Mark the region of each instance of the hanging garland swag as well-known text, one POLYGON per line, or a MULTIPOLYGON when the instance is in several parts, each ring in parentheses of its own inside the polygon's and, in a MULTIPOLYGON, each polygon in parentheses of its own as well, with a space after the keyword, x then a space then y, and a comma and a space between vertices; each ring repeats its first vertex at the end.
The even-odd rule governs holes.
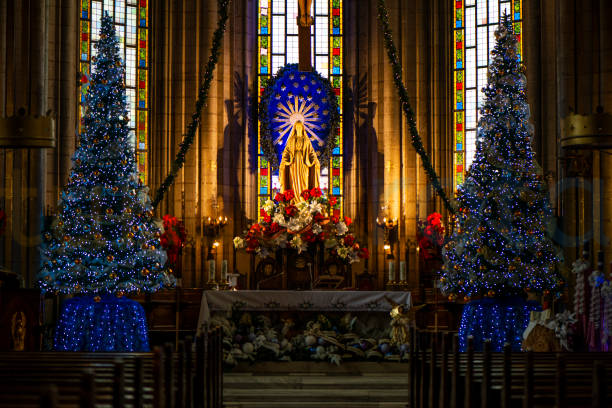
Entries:
POLYGON ((206 66, 203 83, 199 89, 198 96, 195 107, 195 112, 192 116, 192 119, 187 128, 187 132, 180 144, 179 150, 168 174, 157 191, 152 204, 154 208, 160 203, 168 189, 173 183, 179 170, 183 167, 186 154, 193 143, 201 118, 201 112, 206 103, 210 86, 212 82, 214 70, 217 64, 223 37, 226 29, 226 25, 228 18, 228 7, 231 0, 217 0, 218 12, 218 16, 217 27, 213 35, 213 39, 211 48, 211 52, 206 66))
MULTIPOLYGON (((179 170, 183 167, 186 154, 193 142, 201 117, 201 112, 206 102, 213 77, 213 73, 218 60, 222 39, 225 32, 228 15, 228 8, 230 0, 218 0, 218 24, 213 36, 211 54, 207 63, 203 83, 199 90, 195 113, 192 115, 192 119, 187 128, 187 132, 180 146, 179 151, 171 167, 170 173, 166 177, 157 191, 152 203, 153 207, 157 206, 169 188, 173 183, 179 170)), ((442 200, 446 209, 454 215, 455 210, 443 189, 438 177, 424 148, 416 126, 413 112, 410 105, 407 91, 404 86, 401 75, 401 68, 389 26, 388 13, 384 0, 378 0, 378 18, 384 33, 385 45, 392 67, 394 75, 394 81, 398 91, 404 113, 407 118, 412 138, 412 145, 420 156, 427 174, 436 192, 442 200)), ((333 148, 333 137, 332 142, 328 144, 328 148, 333 148)))
POLYGON ((397 50, 394 44, 389 24, 389 20, 388 11, 385 4, 385 0, 378 0, 378 19, 384 34, 384 42, 388 57, 392 66, 394 82, 398 92, 402 108, 407 120, 412 138, 411 143, 421 158, 423 166, 435 191, 441 199, 445 207, 451 214, 455 214, 455 209, 441 185, 439 178, 432 165, 429 157, 423 146, 422 142, 417 129, 413 111, 409 102, 408 92, 403 84, 402 75, 402 69, 399 60, 397 50))

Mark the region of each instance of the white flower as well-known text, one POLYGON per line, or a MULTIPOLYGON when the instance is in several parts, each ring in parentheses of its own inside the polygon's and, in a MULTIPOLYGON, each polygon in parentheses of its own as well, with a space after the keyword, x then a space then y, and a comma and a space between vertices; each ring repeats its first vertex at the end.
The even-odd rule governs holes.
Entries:
POLYGON ((274 201, 267 199, 263 206, 264 211, 265 211, 269 214, 271 213, 274 208, 274 201))
POLYGON ((287 227, 290 231, 297 232, 303 229, 307 223, 302 219, 298 218, 293 218, 287 223, 287 227))
POLYGON ((312 233, 315 235, 317 235, 321 233, 322 231, 322 227, 318 224, 314 224, 312 227, 312 233))
POLYGON ((273 221, 281 226, 286 227, 285 217, 280 213, 276 213, 273 218, 273 221))
POLYGON ((308 207, 308 203, 304 201, 301 201, 296 204, 296 208, 301 212, 308 207))
POLYGON ((291 241, 291 245, 298 250, 298 254, 306 250, 307 248, 307 243, 303 241, 299 235, 295 235, 291 241))
POLYGON ((341 236, 347 233, 348 232, 348 228, 344 222, 342 221, 341 221, 337 223, 336 226, 337 235, 339 235, 341 236))
POLYGON ((322 209, 321 204, 315 201, 315 202, 310 203, 309 208, 311 214, 322 213, 322 209))
POLYGON ((343 259, 345 259, 348 257, 349 253, 349 249, 345 247, 339 247, 337 250, 338 256, 343 259))
POLYGON ((236 249, 241 249, 245 247, 245 240, 238 236, 233 239, 233 243, 236 249))
POLYGON ((287 246, 287 234, 285 233, 283 233, 281 234, 273 240, 274 245, 279 247, 282 248, 286 248, 287 246))

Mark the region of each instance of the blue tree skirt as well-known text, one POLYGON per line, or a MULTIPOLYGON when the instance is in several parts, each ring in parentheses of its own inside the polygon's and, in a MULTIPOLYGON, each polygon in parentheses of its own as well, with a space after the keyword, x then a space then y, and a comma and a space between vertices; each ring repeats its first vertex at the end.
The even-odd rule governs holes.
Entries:
POLYGON ((531 311, 540 311, 542 306, 536 301, 527 301, 520 297, 509 297, 507 298, 488 298, 471 301, 464 306, 459 333, 460 351, 467 351, 467 339, 470 335, 474 337, 474 347, 477 351, 482 350, 484 340, 490 339, 492 351, 502 351, 505 342, 510 343, 513 351, 521 351, 522 335, 529 322, 531 311))
POLYGON ((90 295, 66 300, 63 304, 61 315, 56 329, 54 345, 56 350, 61 351, 117 351, 126 352, 149 351, 147 323, 144 310, 138 302, 124 297, 104 296, 97 303, 90 295))

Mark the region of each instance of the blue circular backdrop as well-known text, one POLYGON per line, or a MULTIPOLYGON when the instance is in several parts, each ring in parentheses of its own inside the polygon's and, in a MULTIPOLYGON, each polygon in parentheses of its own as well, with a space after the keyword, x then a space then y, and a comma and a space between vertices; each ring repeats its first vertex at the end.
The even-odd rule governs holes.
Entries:
POLYGON ((297 64, 288 64, 280 69, 275 76, 270 79, 262 97, 260 108, 260 118, 263 141, 262 145, 263 152, 271 162, 273 166, 277 167, 280 160, 288 138, 296 121, 302 121, 313 146, 319 157, 322 166, 327 166, 331 152, 335 144, 335 138, 331 136, 339 121, 339 111, 337 98, 332 89, 330 81, 315 71, 305 72, 299 71, 297 64))

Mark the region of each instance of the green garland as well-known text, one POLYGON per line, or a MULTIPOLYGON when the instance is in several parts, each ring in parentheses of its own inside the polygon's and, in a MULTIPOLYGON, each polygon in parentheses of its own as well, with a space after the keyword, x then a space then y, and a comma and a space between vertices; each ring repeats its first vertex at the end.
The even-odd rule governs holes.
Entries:
POLYGON ((413 112, 409 102, 408 92, 403 84, 402 75, 402 69, 399 60, 397 50, 394 44, 389 24, 389 20, 388 11, 385 4, 385 0, 378 0, 378 19, 383 31, 385 47, 393 70, 394 81, 400 98, 402 109, 407 119, 412 139, 412 145, 421 158, 424 168, 432 184, 435 191, 442 200, 445 207, 451 214, 455 214, 456 211, 441 185, 439 178, 432 166, 430 158, 424 148, 416 126, 413 112))
POLYGON ((211 51, 206 67, 204 77, 204 81, 200 87, 195 107, 195 112, 192 116, 192 119, 187 128, 187 132, 180 144, 180 148, 172 165, 170 171, 157 191, 152 203, 153 209, 160 203, 168 189, 173 183, 179 170, 183 167, 185 160, 186 154, 193 143, 201 118, 201 112, 206 103, 209 91, 213 78, 213 73, 217 63, 228 18, 228 7, 231 0, 217 0, 218 12, 218 18, 217 27, 213 35, 211 51))
MULTIPOLYGON (((272 95, 274 85, 284 75, 287 70, 295 70, 298 64, 287 64, 279 69, 266 83, 259 106, 258 114, 259 118, 261 135, 261 148, 264 155, 273 168, 278 168, 279 164, 271 134, 268 112, 269 103, 272 95)), ((336 131, 340 123, 340 119, 338 98, 333 91, 332 85, 329 79, 323 77, 313 68, 309 74, 314 75, 322 85, 325 93, 330 102, 330 124, 326 141, 325 147, 318 152, 318 158, 322 167, 329 166, 329 162, 332 155, 333 149, 337 146, 336 131)))

